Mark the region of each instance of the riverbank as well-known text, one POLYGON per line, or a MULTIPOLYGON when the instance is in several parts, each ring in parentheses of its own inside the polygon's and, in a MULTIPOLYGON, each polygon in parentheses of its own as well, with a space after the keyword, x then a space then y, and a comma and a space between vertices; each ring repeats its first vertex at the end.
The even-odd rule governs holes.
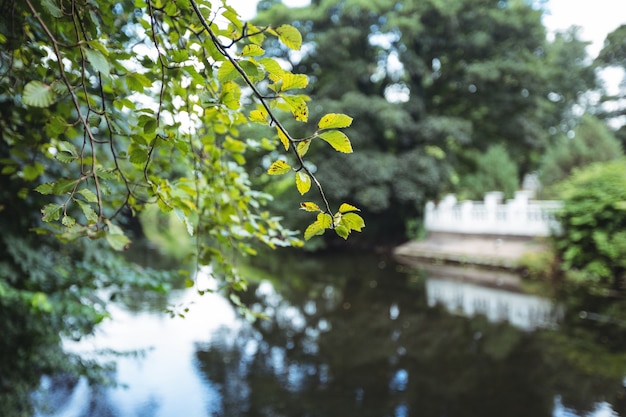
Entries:
POLYGON ((512 270, 518 268, 520 259, 526 254, 543 252, 548 249, 547 244, 540 239, 523 237, 478 235, 443 233, 430 233, 426 239, 418 241, 410 241, 395 248, 393 254, 402 261, 402 258, 449 264, 466 264, 492 268, 512 270))

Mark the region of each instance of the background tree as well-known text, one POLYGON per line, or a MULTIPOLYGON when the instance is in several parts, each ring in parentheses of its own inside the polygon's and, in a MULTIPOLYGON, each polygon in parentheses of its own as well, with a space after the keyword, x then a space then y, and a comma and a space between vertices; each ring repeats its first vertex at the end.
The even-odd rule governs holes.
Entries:
POLYGON ((289 9, 280 4, 260 10, 258 21, 275 19, 292 22, 304 33, 303 54, 294 55, 277 49, 271 50, 290 61, 293 67, 313 75, 308 91, 317 98, 320 107, 311 108, 312 112, 345 108, 358 122, 353 135, 361 153, 360 157, 347 159, 338 154, 322 158, 320 178, 339 185, 329 192, 335 197, 351 196, 370 218, 367 236, 377 241, 404 239, 407 219, 419 218, 425 201, 436 198, 443 192, 455 191, 461 178, 474 172, 476 152, 485 152, 492 144, 503 144, 516 165, 519 177, 537 168, 542 151, 558 132, 569 129, 570 107, 578 101, 582 93, 595 85, 595 75, 585 59, 585 43, 578 40, 576 30, 559 35, 552 44, 546 40, 546 31, 541 22, 542 11, 531 8, 526 2, 481 0, 445 1, 437 0, 396 2, 384 0, 376 1, 347 0, 339 2, 316 1, 306 8, 289 9))
POLYGON ((461 178, 459 188, 461 198, 472 200, 482 200, 486 192, 495 191, 502 191, 505 198, 513 198, 515 191, 519 190, 518 171, 518 167, 511 158, 503 145, 491 145, 484 154, 480 153, 475 154, 475 164, 476 164, 474 172, 461 178))
POLYGON ((605 91, 600 103, 599 109, 596 109, 598 116, 603 119, 609 121, 613 125, 619 126, 616 130, 616 136, 622 143, 622 145, 626 144, 626 125, 624 122, 624 116, 626 116, 626 109, 624 108, 623 101, 626 96, 626 92, 624 82, 626 74, 626 25, 622 25, 607 35, 602 49, 593 63, 602 70, 606 69, 619 70, 621 71, 622 80, 618 87, 617 91, 605 91))
POLYGON ((624 154, 620 143, 604 123, 592 115, 585 115, 573 131, 573 138, 562 135, 548 147, 541 163, 540 172, 540 181, 545 190, 541 193, 547 197, 555 198, 559 190, 549 188, 571 176, 575 168, 582 168, 594 162, 600 162, 618 159, 624 154))

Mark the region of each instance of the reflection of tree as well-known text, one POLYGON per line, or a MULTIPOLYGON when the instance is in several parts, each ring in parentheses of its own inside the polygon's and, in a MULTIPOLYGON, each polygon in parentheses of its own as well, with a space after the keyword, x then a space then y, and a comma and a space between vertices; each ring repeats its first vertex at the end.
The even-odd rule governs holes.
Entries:
POLYGON ((598 401, 615 400, 621 388, 621 377, 580 367, 570 358, 580 349, 561 344, 569 338, 552 331, 526 333, 505 324, 490 323, 484 318, 470 319, 449 314, 442 309, 427 307, 423 281, 412 274, 399 273, 390 266, 382 269, 378 259, 353 259, 345 263, 331 259, 314 262, 310 259, 293 265, 284 260, 271 269, 280 284, 280 296, 270 293, 264 283, 248 296, 247 302, 258 307, 262 305, 270 320, 258 322, 235 335, 224 333, 210 344, 197 347, 198 368, 210 381, 219 385, 223 399, 223 414, 231 416, 403 416, 551 416, 555 395, 560 395, 565 406, 584 411, 591 410, 598 401))

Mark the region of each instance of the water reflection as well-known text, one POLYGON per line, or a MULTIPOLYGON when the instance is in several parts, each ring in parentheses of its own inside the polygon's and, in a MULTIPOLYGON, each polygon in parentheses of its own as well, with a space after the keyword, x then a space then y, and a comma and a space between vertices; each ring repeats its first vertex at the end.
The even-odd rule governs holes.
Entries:
MULTIPOLYGON (((222 298, 204 298, 193 307, 185 320, 172 320, 159 313, 116 311, 117 320, 104 329, 98 340, 113 348, 130 349, 152 346, 142 359, 120 358, 117 378, 130 386, 127 390, 90 388, 89 406, 76 406, 74 414, 55 414, 71 416, 349 416, 453 416, 457 417, 522 416, 609 416, 624 413, 623 357, 610 355, 579 332, 574 336, 553 329, 560 313, 548 300, 467 283, 455 284, 431 272, 400 270, 392 261, 367 257, 268 259, 260 267, 274 278, 252 286, 242 299, 270 319, 252 324, 236 319, 233 310, 222 298), (104 404, 98 409, 109 411, 93 412, 95 404, 104 404)), ((172 302, 187 302, 191 292, 181 292, 172 302)))

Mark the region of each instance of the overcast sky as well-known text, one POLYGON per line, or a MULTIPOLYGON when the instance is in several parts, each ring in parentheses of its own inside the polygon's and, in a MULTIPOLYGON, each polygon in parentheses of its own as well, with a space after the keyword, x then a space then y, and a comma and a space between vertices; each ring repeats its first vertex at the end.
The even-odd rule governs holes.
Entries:
MULTIPOLYGON (((562 30, 572 25, 582 26, 581 38, 593 42, 588 51, 594 57, 601 48, 605 35, 620 25, 626 23, 626 0, 549 0, 548 4, 549 14, 545 15, 544 24, 551 30, 562 30)), ((229 3, 239 12, 243 19, 250 19, 255 13, 257 0, 230 0, 229 3)), ((302 6, 308 4, 310 0, 284 0, 284 3, 292 7, 302 6)))

